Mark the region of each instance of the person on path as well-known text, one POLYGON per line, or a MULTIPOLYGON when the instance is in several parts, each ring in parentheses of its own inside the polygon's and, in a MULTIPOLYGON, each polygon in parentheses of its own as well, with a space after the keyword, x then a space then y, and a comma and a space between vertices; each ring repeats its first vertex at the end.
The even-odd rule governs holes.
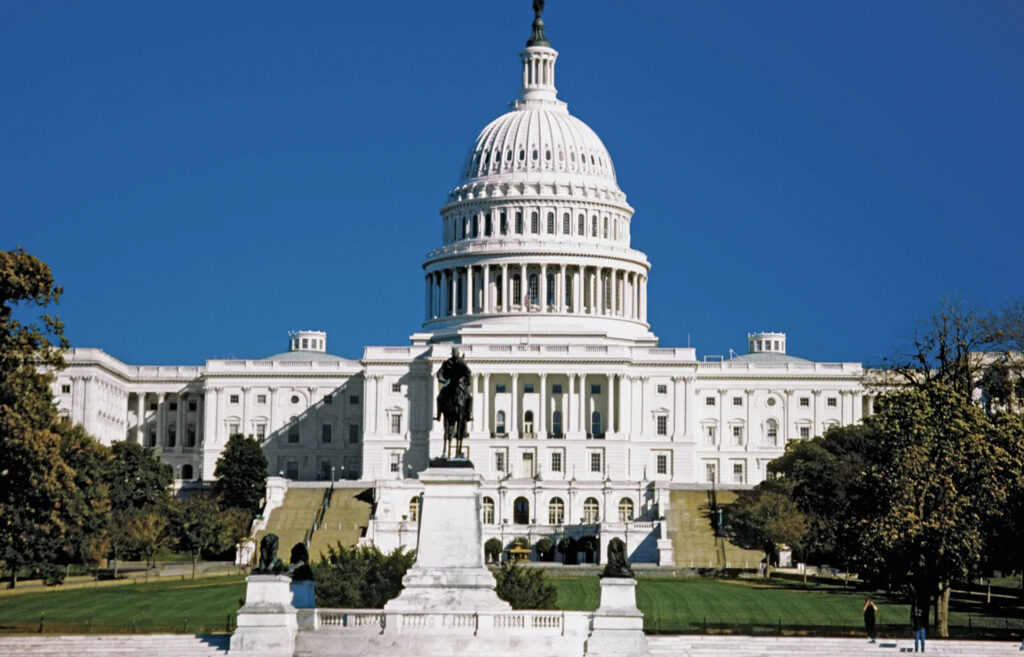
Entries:
POLYGON ((862 609, 864 616, 865 629, 871 643, 875 643, 877 635, 876 630, 876 618, 877 606, 869 596, 862 609))
POLYGON ((911 612, 911 621, 914 639, 914 653, 918 652, 918 646, 920 642, 920 652, 925 652, 925 620, 923 610, 915 604, 911 612))

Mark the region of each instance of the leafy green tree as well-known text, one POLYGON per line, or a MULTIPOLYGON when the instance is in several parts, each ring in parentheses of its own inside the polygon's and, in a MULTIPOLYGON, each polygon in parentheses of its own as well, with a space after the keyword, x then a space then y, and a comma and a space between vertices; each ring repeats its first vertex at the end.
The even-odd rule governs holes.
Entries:
POLYGON ((173 477, 170 466, 161 462, 155 451, 142 445, 122 440, 112 446, 113 457, 110 464, 108 476, 111 506, 114 510, 124 512, 146 512, 165 509, 171 501, 173 477))
POLYGON ((340 545, 329 548, 329 552, 313 569, 316 586, 316 597, 318 606, 333 607, 382 608, 387 601, 397 596, 402 588, 402 578, 415 561, 415 552, 406 552, 403 546, 384 556, 375 546, 363 546, 350 549, 340 545))
POLYGON ((510 560, 504 563, 494 571, 496 582, 495 590, 499 598, 506 601, 515 609, 554 609, 557 601, 557 591, 554 586, 546 582, 543 570, 536 567, 523 567, 510 560))
POLYGON ((484 547, 485 556, 487 557, 487 561, 496 563, 499 559, 503 547, 500 539, 492 537, 485 542, 484 547))
POLYGON ((180 550, 192 554, 192 578, 195 579, 197 563, 201 555, 221 552, 229 547, 228 529, 223 514, 215 500, 199 496, 184 500, 175 500, 172 504, 171 522, 172 534, 180 550))
POLYGON ((65 565, 65 575, 71 563, 79 563, 97 570, 110 549, 109 523, 110 514, 109 486, 106 475, 111 461, 111 451, 88 435, 81 425, 73 426, 65 420, 59 427, 62 457, 73 473, 74 486, 68 500, 68 506, 64 509, 66 536, 60 560, 65 565))
POLYGON ((740 492, 735 502, 723 508, 725 533, 737 544, 748 549, 759 549, 765 553, 766 564, 771 564, 774 555, 779 544, 787 544, 795 550, 799 550, 804 537, 808 530, 808 522, 806 516, 800 512, 795 503, 783 494, 758 487, 752 490, 740 492))
POLYGON ((541 537, 535 545, 539 560, 544 561, 552 561, 554 556, 554 543, 552 539, 548 537, 541 537))
MULTIPOLYGON (((149 573, 155 562, 156 554, 164 547, 170 544, 172 537, 168 534, 169 524, 167 517, 164 513, 153 510, 146 512, 135 512, 130 518, 127 525, 127 533, 129 537, 131 548, 144 559, 146 565, 145 574, 145 580, 148 584, 149 573)), ((193 562, 193 580, 195 576, 195 556, 193 562)))
POLYGON ((244 509, 254 516, 260 511, 266 488, 268 463, 259 441, 254 438, 237 434, 230 437, 221 456, 218 458, 214 474, 216 478, 215 491, 222 507, 244 509))

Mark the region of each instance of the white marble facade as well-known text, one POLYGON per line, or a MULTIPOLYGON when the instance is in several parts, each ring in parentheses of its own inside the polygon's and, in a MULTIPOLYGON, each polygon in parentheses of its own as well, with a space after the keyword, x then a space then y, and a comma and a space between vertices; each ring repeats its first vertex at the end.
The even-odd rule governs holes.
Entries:
POLYGON ((211 481, 219 454, 232 432, 251 434, 264 440, 272 474, 299 480, 357 479, 378 487, 377 535, 379 542, 407 542, 404 534, 415 534, 416 476, 441 449, 441 428, 433 420, 437 368, 457 344, 474 373, 474 416, 467 448, 484 482, 485 533, 513 537, 519 524, 553 536, 571 526, 603 525, 602 543, 614 533, 628 540, 632 555, 652 554, 667 487, 706 484, 746 486, 764 479, 766 463, 782 454, 786 442, 817 436, 830 426, 854 423, 871 410, 860 363, 811 362, 788 354, 785 333, 749 333, 747 354, 729 359, 698 359, 695 348, 662 348, 647 321, 649 260, 631 245, 632 210, 618 186, 610 156, 598 136, 558 99, 554 83, 555 49, 534 44, 520 52, 523 84, 512 109, 484 127, 470 150, 459 181, 441 209, 440 244, 424 260, 424 321, 407 346, 366 347, 360 361, 330 355, 323 331, 292 332, 285 352, 259 360, 208 360, 204 366, 129 366, 96 348, 73 348, 53 387, 62 411, 105 443, 126 439, 153 446, 181 481, 211 481))

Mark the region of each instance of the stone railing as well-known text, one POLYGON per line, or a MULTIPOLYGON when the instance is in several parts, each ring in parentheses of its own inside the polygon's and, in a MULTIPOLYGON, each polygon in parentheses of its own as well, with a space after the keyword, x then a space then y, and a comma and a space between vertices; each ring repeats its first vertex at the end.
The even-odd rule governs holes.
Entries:
POLYGON ((503 634, 561 636, 583 632, 588 628, 589 614, 585 612, 574 612, 527 610, 469 613, 437 612, 386 612, 382 610, 318 608, 312 611, 312 629, 317 630, 363 633, 409 633, 442 631, 447 634, 475 635, 496 630, 503 634))

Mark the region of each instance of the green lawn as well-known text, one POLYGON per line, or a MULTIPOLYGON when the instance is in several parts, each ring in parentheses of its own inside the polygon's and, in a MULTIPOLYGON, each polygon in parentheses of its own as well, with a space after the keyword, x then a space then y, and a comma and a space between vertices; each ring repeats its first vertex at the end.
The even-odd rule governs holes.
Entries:
MULTIPOLYGON (((783 632, 834 635, 863 633, 861 608, 865 594, 833 587, 778 581, 691 579, 643 579, 638 582, 637 597, 647 631, 678 632, 776 633, 782 625, 783 632)), ((191 580, 56 591, 26 592, 10 595, 0 594, 0 632, 37 632, 43 615, 45 632, 221 632, 233 618, 244 595, 244 580, 239 575, 191 580)), ((1003 636, 1024 630, 1024 612, 1019 605, 996 608, 987 613, 981 604, 954 603, 951 618, 951 634, 961 637, 1003 636)), ((593 610, 598 606, 599 584, 597 577, 549 578, 559 591, 559 607, 568 610, 593 610)), ((878 620, 882 636, 901 636, 907 633, 908 606, 883 595, 874 596, 879 607, 878 620)))

